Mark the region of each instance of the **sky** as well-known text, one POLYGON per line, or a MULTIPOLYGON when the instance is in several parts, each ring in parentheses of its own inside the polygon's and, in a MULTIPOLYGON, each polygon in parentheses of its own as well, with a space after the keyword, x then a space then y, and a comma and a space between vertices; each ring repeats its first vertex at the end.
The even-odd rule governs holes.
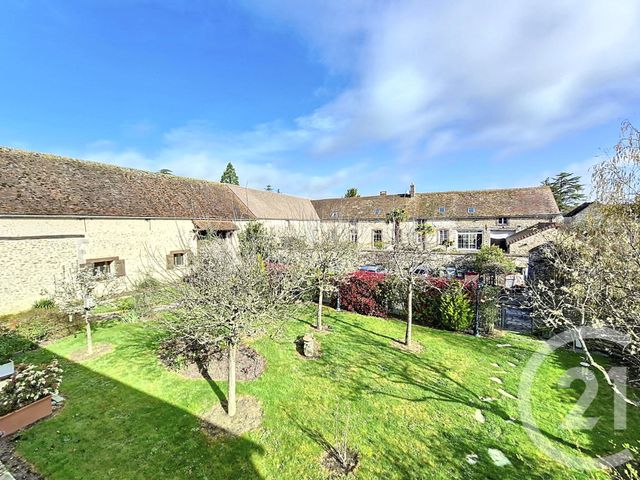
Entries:
POLYGON ((342 196, 348 187, 357 187, 362 195, 405 192, 413 181, 418 192, 532 186, 561 171, 577 172, 588 183, 591 167, 604 158, 618 140, 620 124, 624 119, 640 126, 640 3, 636 0, 509 0, 453 0, 448 2, 421 0, 304 0, 3 0, 0 4, 0 145, 64 155, 153 171, 168 168, 178 175, 218 180, 228 161, 234 164, 243 187, 264 188, 269 184, 282 192, 314 198, 342 196))

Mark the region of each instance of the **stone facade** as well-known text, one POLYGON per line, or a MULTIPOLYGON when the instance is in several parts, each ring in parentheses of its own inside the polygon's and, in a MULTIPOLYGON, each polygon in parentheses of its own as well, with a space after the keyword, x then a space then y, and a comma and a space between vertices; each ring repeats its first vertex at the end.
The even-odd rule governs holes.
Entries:
POLYGON ((148 275, 159 278, 166 274, 167 256, 170 252, 189 250, 195 251, 196 241, 193 231, 193 223, 189 220, 151 219, 81 218, 74 219, 52 218, 0 218, 0 253, 5 262, 0 270, 0 315, 30 308, 35 301, 53 293, 55 279, 62 274, 63 268, 85 263, 93 259, 109 259, 116 258, 123 261, 125 275, 117 280, 124 289, 148 275))
MULTIPOLYGON (((181 272, 182 254, 197 251, 198 231, 205 224, 234 243, 249 221, 260 221, 275 233, 311 234, 322 224, 335 224, 365 251, 388 247, 393 242, 394 226, 385 222, 385 215, 401 207, 408 215, 410 220, 401 224, 402 235, 413 235, 418 222, 432 224, 435 230, 426 243, 432 246, 441 245, 440 231, 446 231, 452 246, 442 247, 441 262, 452 262, 461 255, 476 252, 480 244, 497 243, 542 221, 557 221, 559 212, 551 191, 546 187, 460 192, 416 193, 413 185, 407 194, 341 199, 314 200, 211 182, 117 167, 55 156, 0 147, 0 169, 7 174, 0 186, 0 251, 3 261, 0 271, 0 315, 30 308, 35 301, 52 293, 55 279, 61 275, 64 268, 86 263, 107 268, 118 275, 119 287, 127 289, 146 276, 161 278, 181 272), (458 244, 458 234, 466 232, 467 244, 458 244)), ((531 246, 521 242, 511 252, 519 265, 526 266, 526 255, 531 246)))

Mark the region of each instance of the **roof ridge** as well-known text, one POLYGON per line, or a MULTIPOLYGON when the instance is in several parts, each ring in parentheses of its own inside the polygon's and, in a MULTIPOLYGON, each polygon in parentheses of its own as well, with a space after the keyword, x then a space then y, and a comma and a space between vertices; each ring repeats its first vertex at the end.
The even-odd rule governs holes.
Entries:
POLYGON ((457 190, 436 191, 430 192, 416 192, 416 195, 443 194, 446 193, 475 193, 480 192, 484 193, 491 192, 517 191, 526 190, 533 190, 546 189, 551 187, 544 185, 538 185, 540 186, 516 187, 497 188, 483 189, 457 190))
POLYGON ((31 155, 50 160, 70 161, 82 164, 89 164, 93 166, 147 175, 156 176, 163 175, 163 178, 172 178, 176 179, 209 183, 219 185, 225 185, 220 182, 212 180, 197 178, 172 174, 168 175, 159 172, 155 172, 138 168, 128 167, 115 164, 107 163, 94 160, 81 159, 76 157, 66 156, 52 153, 35 151, 4 146, 0 146, 0 152, 5 152, 9 153, 13 152, 31 155))
MULTIPOLYGON (((416 192, 414 196, 425 195, 447 194, 452 193, 477 193, 500 192, 511 191, 532 190, 547 189, 551 187, 544 185, 538 185, 540 186, 517 187, 496 188, 486 189, 454 190, 423 192, 416 192)), ((395 193, 397 194, 375 195, 371 195, 355 197, 333 197, 317 199, 312 199, 312 201, 337 200, 346 200, 365 199, 389 197, 412 198, 406 193, 395 193)))
MULTIPOLYGON (((13 152, 35 156, 49 160, 70 161, 82 164, 122 171, 123 173, 132 172, 138 174, 171 179, 176 179, 180 181, 200 182, 224 187, 228 187, 230 184, 213 180, 173 174, 168 175, 160 172, 155 172, 138 168, 129 167, 92 160, 82 159, 75 157, 61 155, 52 153, 36 151, 4 146, 0 145, 0 153, 4 152, 9 153, 13 152)), ((263 190, 247 187, 243 187, 239 185, 233 185, 248 190, 262 192, 263 190)), ((299 197, 288 194, 279 194, 295 198, 308 199, 307 197, 299 197)), ((238 197, 232 189, 228 188, 236 197, 238 197)))

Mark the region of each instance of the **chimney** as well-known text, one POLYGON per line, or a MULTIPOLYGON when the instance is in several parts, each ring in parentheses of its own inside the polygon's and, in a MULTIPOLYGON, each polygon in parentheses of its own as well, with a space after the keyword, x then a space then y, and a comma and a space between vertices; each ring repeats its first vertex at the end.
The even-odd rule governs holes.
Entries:
POLYGON ((409 191, 409 195, 410 197, 414 197, 415 195, 415 184, 413 182, 410 184, 409 191))
POLYGON ((379 193, 380 196, 385 196, 387 195, 387 191, 380 191, 380 195, 379 193))

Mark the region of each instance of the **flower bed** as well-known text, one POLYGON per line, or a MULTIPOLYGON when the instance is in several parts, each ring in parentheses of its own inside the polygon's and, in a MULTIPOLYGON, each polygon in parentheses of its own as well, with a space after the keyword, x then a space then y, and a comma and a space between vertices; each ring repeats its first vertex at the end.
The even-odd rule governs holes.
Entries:
POLYGON ((62 370, 56 360, 43 368, 32 365, 18 365, 14 375, 6 381, 0 389, 0 436, 12 433, 50 414, 52 409, 51 402, 51 395, 58 393, 58 389, 61 379, 62 370))

